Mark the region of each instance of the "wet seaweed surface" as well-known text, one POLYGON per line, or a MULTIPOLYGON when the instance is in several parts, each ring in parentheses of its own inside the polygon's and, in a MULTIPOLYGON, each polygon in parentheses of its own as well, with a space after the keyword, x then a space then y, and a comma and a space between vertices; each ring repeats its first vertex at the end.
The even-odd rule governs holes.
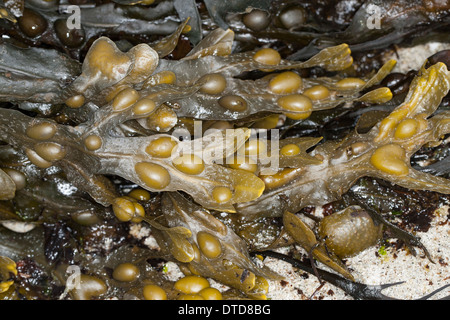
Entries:
MULTIPOLYGON (((449 206, 450 50, 442 50, 421 63, 421 69, 394 73, 396 48, 434 38, 449 42, 450 5, 440 1, 363 1, 327 0, 315 1, 117 0, 107 1, 5 0, 0 3, 0 257, 0 300, 55 300, 268 299, 270 281, 284 281, 283 277, 265 265, 265 257, 279 259, 339 288, 355 299, 392 299, 381 291, 402 281, 374 286, 356 281, 347 259, 382 243, 436 263, 415 233, 428 231, 438 208, 449 206), (174 264, 183 275, 175 278, 168 271, 174 264), (290 248, 287 255, 276 250, 290 248)), ((430 299, 449 284, 421 298, 430 299)))

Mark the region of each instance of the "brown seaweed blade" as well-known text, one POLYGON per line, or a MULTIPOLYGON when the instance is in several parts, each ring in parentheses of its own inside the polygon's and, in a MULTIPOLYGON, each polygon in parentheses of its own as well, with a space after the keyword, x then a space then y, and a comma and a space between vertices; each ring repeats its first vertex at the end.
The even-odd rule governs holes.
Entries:
POLYGON ((205 277, 210 277, 249 294, 255 285, 256 275, 270 279, 278 279, 279 275, 264 267, 259 267, 253 262, 248 254, 248 249, 244 241, 240 238, 228 227, 213 216, 206 210, 189 201, 178 193, 164 193, 162 200, 162 214, 158 220, 167 225, 167 228, 148 220, 152 227, 158 231, 157 239, 163 251, 167 251, 179 261, 186 263, 190 270, 205 277), (204 235, 218 245, 215 251, 207 250, 201 239, 204 235), (173 237, 174 228, 181 228, 189 232, 187 237, 185 231, 182 237, 173 237))
MULTIPOLYGON (((313 101, 310 109, 303 111, 292 111, 293 117, 307 118, 311 111, 330 109, 347 102, 362 101, 373 103, 381 103, 389 100, 393 97, 388 88, 374 90, 363 95, 359 94, 364 90, 378 83, 391 71, 395 64, 394 60, 388 62, 372 77, 366 80, 365 85, 350 89, 343 89, 335 84, 341 79, 298 79, 304 83, 297 89, 285 94, 271 92, 270 85, 272 77, 268 76, 254 81, 237 79, 236 76, 247 71, 258 70, 266 70, 268 65, 258 61, 258 56, 263 49, 251 52, 231 54, 224 49, 216 49, 219 44, 231 50, 227 43, 223 43, 224 39, 232 38, 232 32, 219 31, 218 36, 225 33, 218 43, 212 42, 213 47, 198 48, 205 56, 194 60, 189 56, 179 61, 162 61, 155 72, 160 72, 164 69, 172 70, 176 76, 176 84, 190 86, 196 83, 203 84, 208 77, 214 75, 222 77, 223 87, 220 91, 212 93, 202 90, 185 98, 173 100, 182 107, 176 111, 178 116, 207 120, 229 120, 244 119, 252 115, 266 112, 279 113, 286 113, 282 102, 282 97, 292 97, 296 94, 303 94, 307 89, 320 84, 330 88, 331 92, 327 98, 313 101), (237 109, 231 106, 234 100, 239 101, 243 106, 237 109), (230 103, 225 103, 226 99, 230 100, 230 103)), ((270 71, 279 71, 301 69, 319 66, 328 70, 341 70, 351 65, 353 61, 346 43, 335 47, 326 48, 310 59, 303 62, 294 62, 282 59, 270 65, 270 71)), ((278 55, 274 51, 270 51, 274 55, 278 55)))
MULTIPOLYGON (((0 140, 4 143, 0 157, 0 200, 0 217, 18 222, 31 221, 37 232, 44 225, 45 239, 23 244, 32 259, 39 259, 42 250, 47 261, 61 267, 49 266, 49 274, 65 283, 65 263, 78 261, 84 273, 95 274, 106 281, 100 291, 110 288, 103 298, 113 295, 143 299, 142 285, 153 283, 164 286, 169 298, 182 297, 163 274, 141 273, 138 283, 120 283, 110 272, 118 262, 136 262, 141 272, 148 269, 146 255, 166 258, 176 262, 185 274, 199 274, 229 285, 239 298, 264 298, 269 286, 266 279, 280 280, 278 276, 249 254, 249 243, 256 244, 260 236, 279 237, 270 247, 280 245, 284 235, 289 235, 308 252, 311 258, 323 263, 349 280, 354 280, 330 243, 323 245, 328 233, 315 233, 294 212, 308 204, 317 205, 341 198, 360 176, 372 176, 407 187, 449 193, 448 180, 417 171, 409 163, 411 155, 424 145, 436 146, 450 131, 449 111, 433 114, 449 87, 449 72, 439 63, 420 71, 402 105, 380 122, 368 124, 364 135, 356 131, 339 141, 316 138, 287 138, 270 147, 269 154, 279 156, 278 169, 266 171, 267 163, 259 159, 243 170, 222 161, 250 151, 249 127, 255 125, 259 138, 264 132, 258 128, 275 129, 281 124, 305 119, 314 111, 386 102, 393 97, 389 88, 371 89, 381 83, 396 63, 391 61, 370 75, 359 78, 343 78, 353 61, 348 43, 326 48, 300 62, 280 58, 296 47, 269 40, 257 50, 254 44, 234 44, 235 29, 215 29, 202 40, 200 19, 209 11, 205 30, 215 28, 214 22, 226 20, 225 12, 233 12, 233 19, 240 19, 250 13, 249 2, 238 0, 232 3, 211 0, 197 7, 194 0, 158 1, 149 8, 151 1, 120 0, 81 6, 85 32, 73 48, 66 48, 57 26, 65 26, 55 1, 46 1, 44 9, 34 8, 48 29, 36 38, 27 37, 4 8, 14 6, 17 19, 24 12, 25 0, 7 0, 0 10, 0 28, 11 33, 2 40, 61 49, 72 56, 84 55, 80 45, 91 46, 82 65, 54 50, 33 48, 23 50, 4 43, 0 48, 6 55, 0 61, 0 140), (124 250, 115 254, 97 254, 95 264, 86 253, 93 252, 85 232, 99 231, 104 225, 114 232, 131 230, 124 247, 122 239, 113 239, 100 231, 93 243, 94 247, 109 241, 124 250), (219 130, 212 143, 210 134, 189 141, 196 119, 207 120, 206 126, 233 127, 231 136, 219 130), (158 243, 152 249, 135 247, 135 230, 148 224, 158 243), (345 71, 337 76, 304 78, 305 68, 315 68, 310 72, 345 71), (78 191, 59 197, 60 182, 78 191), (197 29, 190 37, 186 18, 190 15, 197 29), (105 35, 126 35, 127 40, 115 42, 105 35), (130 45, 155 39, 153 33, 166 37, 147 44, 130 45), (326 87, 318 97, 310 91, 315 87, 326 87), (256 123, 268 116, 272 118, 260 127, 256 123), (2 151, 15 148, 16 153, 11 157, 2 151), (185 37, 197 45, 186 55, 190 47, 185 37), (188 128, 186 135, 177 135, 180 128, 188 128), (284 218, 280 219, 265 219, 271 215, 284 218), (266 233, 265 226, 277 228, 266 233), (81 218, 79 209, 88 215, 81 218)), ((356 285, 346 287, 354 296, 386 298, 381 292, 387 285, 376 288, 356 285), (366 295, 357 292, 368 290, 375 291, 366 295)), ((20 261, 19 276, 9 290, 18 294, 28 273, 20 261)), ((25 251, 13 250, 18 236, 6 236, 7 254, 22 255, 25 251)), ((45 284, 34 288, 40 298, 50 298, 45 284)), ((322 121, 327 121, 339 111, 316 114, 322 121)), ((77 289, 71 292, 73 298, 92 298, 77 289)), ((0 279, 0 287, 9 287, 8 274, 0 279)), ((420 246, 413 236, 408 244, 420 246)), ((29 281, 42 280, 33 274, 29 281)))
MULTIPOLYGON (((167 156, 151 155, 154 142, 171 137, 166 135, 153 135, 149 137, 110 137, 91 130, 89 126, 72 127, 57 125, 51 121, 43 120, 38 122, 16 110, 0 109, 1 133, 5 140, 26 152, 33 163, 42 168, 59 165, 64 169, 71 182, 90 193, 100 203, 107 206, 111 204, 116 194, 113 185, 102 175, 113 174, 125 177, 151 191, 172 191, 181 190, 190 194, 200 203, 208 208, 234 212, 233 203, 246 202, 260 196, 264 189, 264 183, 253 173, 233 169, 211 162, 206 162, 200 157, 195 155, 195 150, 184 150, 184 154, 169 151, 167 156), (40 137, 29 133, 29 129, 38 126, 55 128, 51 137, 43 142, 40 137), (227 188, 230 195, 225 201, 218 201, 214 194, 215 188, 227 188), (83 135, 86 130, 89 135, 83 135), (90 182, 84 186, 85 181, 90 182), (92 138, 95 143, 91 143, 92 138)), ((236 129, 245 142, 248 131, 236 129)), ((201 146, 201 141, 210 137, 206 136, 198 141, 201 146)), ((208 148, 197 150, 202 154, 208 148)), ((173 149, 177 143, 174 139, 173 149)))
POLYGON ((360 101, 379 103, 391 99, 392 95, 388 89, 377 89, 361 96, 362 90, 380 82, 395 65, 395 61, 389 61, 372 77, 368 79, 364 85, 351 90, 339 88, 335 86, 339 79, 312 80, 304 79, 305 89, 300 84, 298 89, 286 94, 270 91, 268 77, 256 81, 236 79, 235 76, 247 71, 264 70, 269 66, 271 71, 302 69, 318 66, 331 70, 342 70, 352 64, 351 52, 346 44, 327 48, 305 62, 295 62, 281 59, 275 50, 269 52, 269 56, 274 54, 276 61, 268 63, 260 58, 265 49, 242 53, 231 54, 234 33, 230 30, 216 29, 206 37, 183 59, 177 61, 161 59, 174 49, 180 35, 186 25, 185 20, 172 35, 150 46, 143 43, 137 45, 126 52, 122 52, 113 41, 106 37, 101 37, 93 42, 83 63, 81 73, 75 79, 77 62, 51 50, 33 49, 23 50, 6 46, 8 56, 17 56, 14 61, 5 61, 3 68, 12 74, 8 77, 1 77, 5 84, 4 100, 24 101, 38 103, 66 104, 70 108, 89 111, 89 102, 101 107, 108 104, 126 89, 134 90, 135 94, 153 100, 157 108, 166 103, 179 106, 174 112, 179 117, 187 117, 205 120, 236 120, 267 112, 276 113, 284 113, 295 118, 307 118, 312 111, 330 109, 347 102, 360 101), (306 88, 323 83, 330 87, 330 97, 312 102, 308 98, 301 96, 306 88), (225 87, 216 92, 205 91, 204 86, 210 86, 207 79, 212 75, 222 78, 225 87), (306 104, 299 110, 293 110, 281 100, 296 98, 298 94, 306 104), (15 88, 11 94, 10 86, 24 74, 31 77, 20 86, 20 96, 15 96, 15 88), (8 70, 10 64, 23 65, 30 59, 34 60, 34 69, 8 70), (47 74, 51 68, 46 59, 57 59, 57 73, 47 74), (42 82, 49 83, 43 86, 50 89, 42 91, 42 82), (242 104, 237 110, 234 106, 236 101, 242 104), (68 81, 71 85, 65 86, 68 81))
POLYGON ((439 141, 442 136, 449 132, 449 116, 446 111, 427 119, 438 107, 442 98, 448 93, 450 86, 450 74, 444 64, 438 63, 427 69, 423 69, 413 82, 410 90, 404 102, 366 134, 359 134, 355 132, 339 142, 331 141, 318 146, 311 154, 322 159, 323 163, 305 167, 298 176, 276 189, 269 190, 256 200, 250 203, 238 205, 237 210, 246 218, 250 218, 256 214, 282 215, 284 210, 295 212, 308 205, 321 205, 339 199, 353 184, 359 178, 365 176, 376 177, 390 181, 406 188, 421 189, 446 193, 450 192, 448 180, 418 171, 412 168, 409 162, 410 157, 423 145, 439 141))
POLYGON ((0 76, 0 101, 11 102, 19 102, 24 101, 46 103, 62 103, 60 95, 66 84, 74 79, 74 76, 80 72, 80 63, 52 49, 34 48, 22 49, 7 43, 5 44, 0 44, 0 69, 2 73, 0 76), (51 67, 48 65, 51 60, 51 67))

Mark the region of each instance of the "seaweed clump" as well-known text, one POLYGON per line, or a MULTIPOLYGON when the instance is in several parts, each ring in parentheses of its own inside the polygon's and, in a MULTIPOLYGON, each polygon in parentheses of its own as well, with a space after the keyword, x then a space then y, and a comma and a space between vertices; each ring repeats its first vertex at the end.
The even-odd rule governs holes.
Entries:
MULTIPOLYGON (((326 46, 303 61, 283 58, 280 52, 270 47, 234 52, 235 31, 216 27, 180 57, 175 59, 183 39, 193 29, 187 18, 157 40, 125 45, 103 35, 90 43, 82 60, 77 59, 89 33, 65 34, 60 18, 45 11, 47 20, 52 21, 60 41, 73 50, 63 53, 59 48, 39 48, 38 43, 53 43, 42 17, 22 7, 22 19, 17 22, 3 6, 4 16, 28 38, 34 39, 26 49, 10 43, 0 43, 0 102, 0 149, 0 209, 3 238, 15 240, 0 248, 0 293, 4 299, 90 299, 112 297, 127 299, 266 299, 269 281, 281 278, 250 253, 252 238, 267 223, 278 222, 267 230, 266 244, 251 249, 262 252, 295 242, 307 251, 314 268, 316 260, 334 270, 338 280, 354 282, 353 276, 343 260, 377 243, 387 229, 411 246, 422 247, 416 238, 385 220, 377 209, 356 197, 350 198, 361 178, 370 177, 389 182, 404 188, 450 194, 448 179, 419 170, 411 165, 411 157, 424 147, 438 147, 450 131, 448 110, 437 110, 450 88, 450 73, 443 62, 422 66, 404 91, 393 92, 388 78, 397 61, 390 60, 373 73, 358 77, 346 74, 354 61, 348 44, 326 46), (362 117, 343 139, 325 139, 321 136, 282 136, 298 130, 317 113, 332 117, 341 107, 356 113, 378 105, 389 110, 365 123, 362 117), (303 221, 300 214, 305 208, 324 205, 347 198, 346 207, 318 222, 317 232, 303 221), (186 276, 174 282, 161 274, 161 262, 176 262, 186 276), (225 293, 212 288, 208 278, 229 286, 225 293), (45 30, 32 28, 20 22, 25 19, 36 23, 45 30), (28 271, 38 274, 35 282, 25 280, 28 271), (44 276, 51 269, 57 280, 44 276), (27 246, 32 242, 39 244, 33 250, 27 246), (319 77, 310 71, 321 69, 319 77)), ((127 1, 115 1, 119 6, 105 4, 104 11, 136 13, 143 8, 127 1)), ((242 21, 253 31, 261 29, 251 17, 242 21)), ((157 6, 164 13, 163 2, 157 6)))

